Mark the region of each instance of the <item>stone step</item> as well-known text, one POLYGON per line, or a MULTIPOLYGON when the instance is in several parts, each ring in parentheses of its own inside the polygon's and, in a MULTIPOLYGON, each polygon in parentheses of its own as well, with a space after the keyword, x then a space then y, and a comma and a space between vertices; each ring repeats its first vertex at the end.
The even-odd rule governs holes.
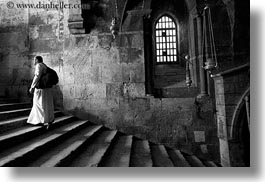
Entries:
POLYGON ((203 161, 203 164, 207 167, 220 167, 212 161, 203 161))
POLYGON ((131 160, 130 167, 152 167, 153 165, 150 148, 149 143, 147 140, 144 140, 138 139, 134 137, 133 140, 132 148, 132 152, 130 162, 131 160))
POLYGON ((28 166, 33 167, 55 167, 60 165, 61 164, 65 163, 64 161, 69 159, 70 158, 72 153, 76 152, 86 141, 90 139, 91 142, 91 140, 96 138, 98 134, 102 131, 103 126, 95 125, 91 125, 80 131, 73 136, 54 147, 49 149, 50 150, 37 154, 39 155, 38 159, 29 164, 28 165, 28 166))
MULTIPOLYGON (((6 132, 0 134, 0 146, 6 146, 0 148, 0 152, 9 148, 36 137, 41 134, 46 132, 46 130, 44 127, 40 126, 34 126, 29 125, 19 128, 6 132)), ((55 122, 53 124, 51 129, 54 127, 58 127, 75 120, 76 118, 72 116, 61 116, 63 117, 55 118, 55 122)))
POLYGON ((153 167, 174 167, 173 163, 172 162, 169 157, 164 145, 159 145, 151 143, 150 145, 153 162, 153 167))
POLYGON ((128 135, 121 134, 113 146, 112 150, 109 153, 105 159, 105 160, 100 163, 100 167, 129 167, 130 161, 131 150, 132 144, 132 139, 133 137, 131 135, 127 136, 128 135))
POLYGON ((24 141, 23 143, 18 145, 13 148, 11 148, 2 153, 1 154, 0 162, 0 166, 9 167, 22 167, 30 163, 30 161, 34 160, 38 157, 40 153, 44 152, 53 147, 56 146, 67 138, 70 137, 84 127, 85 127, 90 123, 87 121, 83 121, 79 120, 79 121, 72 122, 66 125, 48 132, 46 134, 36 137, 31 140, 24 141))
MULTIPOLYGON (((17 128, 22 127, 28 124, 26 123, 28 118, 28 116, 21 116, 23 117, 19 117, 6 120, 0 121, 0 133, 6 132, 17 128)), ((55 114, 55 118, 60 117, 64 115, 61 111, 55 111, 54 114, 55 114)))
POLYGON ((13 98, 0 97, 0 104, 4 104, 13 103, 18 103, 19 101, 19 99, 13 98))
POLYGON ((220 167, 212 161, 202 160, 193 155, 183 153, 179 150, 166 148, 164 145, 155 144, 132 136, 123 134, 115 130, 109 130, 103 126, 93 125, 89 121, 80 120, 73 116, 66 116, 62 111, 55 111, 55 121, 48 131, 43 126, 33 126, 26 123, 29 114, 31 109, 31 103, 17 103, 15 102, 7 104, 8 100, 0 97, 4 103, 0 104, 0 147, 0 166, 7 166, 22 167, 29 166, 34 167, 38 166, 43 167, 64 167, 68 166, 75 167, 175 167, 220 167))
POLYGON ((0 112, 3 111, 18 110, 18 109, 31 108, 32 106, 32 104, 30 103, 13 103, 9 104, 0 104, 0 112))
POLYGON ((8 111, 4 111, 0 112, 0 120, 5 120, 17 117, 25 116, 29 115, 29 114, 31 110, 31 108, 26 108, 24 109, 20 109, 8 111))
POLYGON ((115 143, 116 138, 117 140, 118 135, 116 130, 113 131, 105 129, 95 140, 90 143, 87 143, 80 152, 76 154, 76 158, 75 156, 72 161, 67 165, 63 165, 63 166, 76 167, 96 167, 100 166, 100 162, 104 160, 104 156, 107 156, 108 150, 111 150, 111 144, 115 143))
POLYGON ((180 150, 168 149, 167 150, 167 151, 171 160, 173 163, 175 167, 190 167, 189 163, 188 162, 183 155, 180 150))
POLYGON ((200 159, 193 155, 186 155, 185 157, 187 161, 188 161, 192 168, 193 167, 205 167, 205 166, 200 159))

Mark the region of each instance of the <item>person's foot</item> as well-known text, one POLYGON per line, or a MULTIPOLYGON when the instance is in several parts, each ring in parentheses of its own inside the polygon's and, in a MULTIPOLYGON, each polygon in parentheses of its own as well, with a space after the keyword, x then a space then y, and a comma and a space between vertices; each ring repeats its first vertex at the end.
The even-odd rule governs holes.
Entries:
POLYGON ((47 131, 48 130, 49 130, 51 126, 51 123, 48 123, 43 125, 47 131))
POLYGON ((50 124, 47 124, 46 126, 46 130, 49 130, 50 128, 50 124))

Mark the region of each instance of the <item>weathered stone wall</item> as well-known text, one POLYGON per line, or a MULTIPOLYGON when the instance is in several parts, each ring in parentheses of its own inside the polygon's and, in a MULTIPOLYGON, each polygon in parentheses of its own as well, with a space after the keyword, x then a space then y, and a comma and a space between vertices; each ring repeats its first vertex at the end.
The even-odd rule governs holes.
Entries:
MULTIPOLYGON (((61 88, 63 83, 63 72, 62 68, 63 64, 63 56, 64 36, 68 31, 66 23, 67 21, 67 14, 65 9, 59 9, 52 8, 48 9, 28 9, 29 13, 29 20, 28 24, 29 34, 29 53, 31 58, 34 58, 34 56, 38 55, 42 56, 45 64, 50 67, 54 69, 57 73, 59 77, 59 84, 54 87, 54 99, 56 107, 62 107, 63 105, 61 88)), ((56 4, 60 2, 57 0, 51 1, 56 4)), ((29 59, 28 62, 33 62, 33 59, 29 59)))
POLYGON ((81 118, 88 119, 96 123, 104 124, 105 126, 157 142, 160 142, 169 146, 181 148, 189 152, 194 152, 203 157, 209 156, 216 159, 218 148, 216 137, 216 124, 214 121, 213 105, 211 99, 207 101, 199 100, 195 102, 195 98, 162 98, 162 99, 146 96, 145 87, 144 59, 143 44, 143 33, 140 31, 136 32, 124 32, 114 41, 109 33, 104 33, 74 36, 70 34, 65 40, 63 69, 63 94, 64 108, 68 111, 73 113, 81 118))
POLYGON ((28 61, 28 52, 29 48, 28 33, 28 15, 27 10, 21 9, 8 9, 5 1, 1 1, 0 4, 0 96, 14 96, 19 97, 27 94, 27 88, 30 81, 31 65, 28 61))
MULTIPOLYGON (((17 8, 16 5, 24 3, 25 4, 31 3, 36 5, 39 3, 33 0, 27 1, 23 1, 13 1, 14 8, 7 7, 8 1, 1 1, 0 6, 0 83, 0 95, 10 97, 18 98, 22 101, 29 101, 30 97, 28 94, 28 89, 31 84, 34 72, 33 58, 37 55, 43 56, 45 63, 55 69, 62 79, 61 70, 64 33, 68 30, 65 25, 67 13, 64 13, 63 10, 58 10, 53 8, 49 9, 35 8, 17 8)), ((59 86, 53 90, 55 90, 56 104, 58 106, 62 106, 62 97, 59 90, 59 86)), ((53 0, 54 5, 55 4, 60 2, 57 0, 53 0)), ((50 4, 50 1, 45 2, 50 4)))

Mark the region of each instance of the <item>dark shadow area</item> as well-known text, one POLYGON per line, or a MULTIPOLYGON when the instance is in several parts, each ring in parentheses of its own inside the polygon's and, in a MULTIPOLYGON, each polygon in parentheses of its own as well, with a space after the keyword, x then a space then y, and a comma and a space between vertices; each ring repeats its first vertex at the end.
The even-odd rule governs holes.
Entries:
POLYGON ((90 4, 91 9, 83 9, 82 12, 83 24, 86 33, 90 33, 92 29, 96 26, 96 23, 97 17, 103 17, 103 10, 100 5, 101 5, 99 0, 94 1, 88 0, 81 0, 81 4, 90 4))

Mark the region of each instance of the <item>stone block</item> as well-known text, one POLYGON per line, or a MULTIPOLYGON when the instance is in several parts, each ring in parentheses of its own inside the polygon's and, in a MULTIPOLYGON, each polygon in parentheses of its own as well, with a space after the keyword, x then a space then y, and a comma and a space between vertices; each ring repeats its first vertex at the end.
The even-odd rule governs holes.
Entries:
POLYGON ((225 104, 228 105, 237 105, 239 101, 242 96, 237 94, 225 94, 225 104))
POLYGON ((162 98, 162 110, 173 111, 181 112, 184 111, 188 111, 192 110, 192 109, 194 105, 194 98, 162 98))
POLYGON ((60 42, 55 39, 49 39, 47 40, 30 40, 30 51, 35 52, 50 52, 59 51, 63 50, 63 46, 62 42, 60 42))
POLYGON ((132 82, 134 83, 145 82, 145 74, 144 65, 141 63, 137 63, 133 64, 122 64, 122 78, 123 82, 132 82))
POLYGON ((222 94, 226 93, 225 92, 224 86, 223 83, 216 83, 215 86, 215 93, 219 95, 222 94))
POLYGON ((119 36, 120 47, 125 48, 142 48, 143 50, 144 46, 144 42, 143 33, 140 31, 136 31, 138 32, 124 32, 119 36))
POLYGON ((120 99, 118 98, 110 98, 112 99, 107 98, 106 103, 107 107, 112 111, 114 110, 118 110, 120 106, 120 99))
POLYGON ((234 114, 236 107, 236 105, 226 105, 225 109, 226 113, 227 125, 230 125, 231 121, 232 123, 232 118, 234 114))
POLYGON ((37 36, 41 39, 55 39, 59 36, 57 35, 56 34, 57 30, 58 26, 57 28, 58 25, 46 24, 48 25, 40 25, 38 29, 38 35, 40 36, 37 36))
POLYGON ((74 100, 75 89, 75 85, 73 84, 64 84, 64 86, 62 88, 63 98, 65 99, 72 100, 70 99, 74 100))
POLYGON ((64 77, 63 82, 64 85, 73 84, 75 83, 75 70, 73 66, 64 66, 63 69, 63 73, 64 77))
POLYGON ((227 138, 229 139, 233 139, 231 140, 236 139, 237 141, 238 138, 234 138, 234 136, 238 137, 237 136, 239 135, 237 135, 238 133, 235 135, 236 134, 233 132, 239 131, 243 128, 240 128, 240 126, 233 125, 231 124, 235 124, 230 122, 231 123, 227 124, 227 138))
POLYGON ((106 50, 110 50, 110 49, 112 46, 113 38, 111 34, 108 35, 104 34, 106 35, 99 34, 98 38, 99 40, 99 47, 106 50))
POLYGON ((97 98, 104 98, 102 99, 106 98, 106 84, 96 83, 98 84, 86 84, 85 87, 87 91, 87 95, 90 97, 97 98))
POLYGON ((126 34, 123 34, 119 35, 118 39, 119 37, 119 45, 120 49, 121 49, 125 50, 131 46, 128 41, 128 40, 127 36, 128 37, 126 34))
POLYGON ((22 32, 16 32, 0 33, 0 51, 4 53, 8 52, 12 52, 12 54, 20 54, 23 52, 28 51, 28 43, 27 30, 25 29, 23 30, 20 31, 22 32))
POLYGON ((226 139, 227 137, 227 128, 226 121, 226 117, 218 115, 217 116, 217 121, 218 133, 218 137, 222 139, 226 139))
POLYGON ((236 83, 227 83, 223 85, 223 88, 224 92, 223 93, 235 94, 236 92, 236 88, 237 88, 235 84, 236 83))
POLYGON ((65 110, 70 111, 74 110, 76 107, 76 103, 74 99, 72 98, 70 98, 64 97, 63 101, 63 105, 65 110))
POLYGON ((48 19, 44 17, 47 17, 47 13, 43 11, 44 12, 39 12, 39 16, 38 14, 35 14, 31 13, 29 17, 29 25, 43 25, 48 24, 47 20, 48 19))
POLYGON ((208 152, 208 146, 206 145, 200 145, 201 152, 204 154, 207 154, 208 152))
POLYGON ((124 23, 123 24, 122 30, 123 29, 125 31, 136 31, 143 30, 143 17, 142 19, 143 13, 142 15, 136 14, 134 13, 138 10, 130 10, 132 11, 127 11, 128 15, 124 23))
POLYGON ((241 143, 231 143, 229 144, 230 160, 231 166, 236 167, 246 167, 246 165, 244 159, 244 151, 242 147, 243 146, 239 144, 241 143))
POLYGON ((216 93, 216 105, 225 105, 226 104, 225 100, 225 96, 223 94, 219 94, 217 95, 216 93))
POLYGON ((29 70, 27 70, 20 68, 16 68, 18 69, 13 69, 12 76, 12 80, 10 84, 20 86, 24 85, 22 86, 30 87, 31 83, 33 79, 33 75, 32 77, 31 74, 29 70))
POLYGON ((162 100, 160 99, 151 97, 150 100, 150 107, 151 111, 153 111, 157 112, 162 110, 162 100))
POLYGON ((123 95, 126 97, 132 98, 139 97, 145 97, 145 84, 143 83, 124 83, 123 88, 123 95))
POLYGON ((35 25, 34 26, 32 25, 30 26, 29 27, 29 38, 33 40, 40 38, 39 37, 39 26, 35 25))
POLYGON ((83 72, 82 71, 87 69, 92 66, 92 53, 91 51, 86 49, 87 48, 82 48, 78 49, 75 49, 64 51, 64 54, 59 54, 61 53, 54 54, 55 59, 57 59, 56 63, 55 61, 54 63, 58 65, 72 66, 79 71, 83 72))
POLYGON ((173 116, 176 123, 177 123, 183 126, 191 126, 193 123, 193 115, 192 111, 181 111, 179 112, 174 112, 169 115, 169 117, 172 117, 173 116))
POLYGON ((98 110, 99 111, 105 110, 106 106, 105 99, 101 99, 91 98, 88 101, 87 99, 87 103, 86 103, 88 107, 89 108, 85 108, 85 110, 90 109, 88 110, 93 111, 94 114, 97 114, 98 110))
POLYGON ((225 105, 217 105, 216 107, 217 113, 217 115, 224 116, 225 118, 226 114, 226 109, 225 105))
POLYGON ((82 84, 95 83, 102 83, 102 77, 101 72, 102 72, 100 67, 99 66, 95 66, 89 67, 89 66, 85 68, 80 70, 79 69, 75 69, 75 74, 74 76, 75 80, 75 84, 84 83, 82 84))
POLYGON ((106 98, 106 85, 104 84, 76 84, 75 87, 75 92, 74 97, 75 99, 86 100, 92 98, 106 98))
POLYGON ((230 167, 231 166, 230 163, 229 149, 228 142, 225 140, 220 139, 219 141, 220 147, 220 152, 221 162, 222 166, 226 167, 230 167))
POLYGON ((144 40, 143 33, 140 31, 134 34, 132 39, 131 46, 133 48, 140 48, 144 49, 144 40))
POLYGON ((70 33, 74 35, 77 35, 82 34, 80 35, 85 34, 85 29, 83 28, 81 29, 70 29, 70 33))
POLYGON ((98 40, 97 36, 92 36, 84 34, 85 35, 73 35, 65 36, 64 39, 64 49, 68 51, 72 51, 74 49, 79 49, 81 48, 85 50, 92 49, 94 49, 98 47, 98 40))
POLYGON ((141 112, 145 112, 150 110, 150 99, 148 98, 137 98, 133 99, 129 99, 129 108, 132 110, 136 110, 141 112))
POLYGON ((114 64, 118 65, 120 61, 119 54, 119 50, 115 48, 111 48, 110 50, 102 49, 97 49, 93 50, 92 54, 93 64, 96 65, 105 65, 114 64))
POLYGON ((144 52, 142 48, 120 48, 120 62, 123 63, 129 64, 130 63, 136 63, 138 62, 143 63, 144 57, 144 52))
POLYGON ((102 82, 105 83, 113 83, 122 82, 122 69, 121 65, 109 64, 111 65, 106 65, 102 66, 102 82))
POLYGON ((205 140, 205 131, 194 131, 194 140, 196 143, 200 143, 203 142, 204 144, 205 140))
POLYGON ((16 4, 19 3, 28 3, 27 1, 23 0, 19 1, 15 0, 11 2, 14 3, 14 8, 8 8, 7 5, 8 1, 1 1, 0 4, 0 16, 1 28, 4 27, 17 27, 21 24, 26 24, 28 21, 28 9, 26 8, 16 8, 16 4))
POLYGON ((122 84, 118 83, 107 83, 106 86, 106 95, 107 99, 109 99, 118 98, 122 96, 122 84))

